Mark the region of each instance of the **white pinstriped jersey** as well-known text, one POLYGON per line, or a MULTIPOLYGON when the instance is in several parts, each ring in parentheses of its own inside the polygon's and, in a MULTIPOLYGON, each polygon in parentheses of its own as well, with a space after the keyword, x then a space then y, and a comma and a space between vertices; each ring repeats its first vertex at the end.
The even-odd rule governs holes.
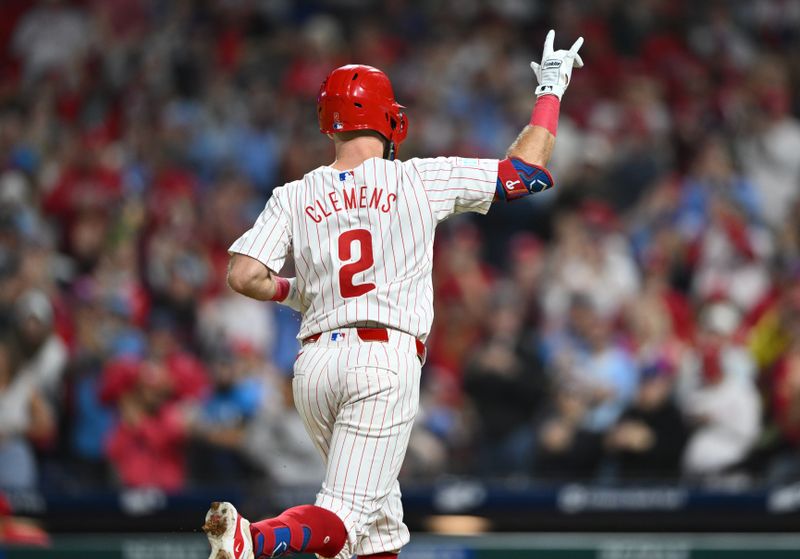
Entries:
POLYGON ((253 227, 233 243, 228 251, 255 257, 274 272, 280 271, 289 252, 293 251, 297 276, 297 286, 304 311, 299 338, 362 323, 376 323, 402 331, 424 340, 428 335, 433 319, 432 267, 434 232, 436 225, 451 215, 469 211, 486 214, 495 195, 498 159, 439 158, 413 159, 403 162, 372 157, 350 171, 343 172, 327 166, 319 167, 298 180, 276 188, 253 227))

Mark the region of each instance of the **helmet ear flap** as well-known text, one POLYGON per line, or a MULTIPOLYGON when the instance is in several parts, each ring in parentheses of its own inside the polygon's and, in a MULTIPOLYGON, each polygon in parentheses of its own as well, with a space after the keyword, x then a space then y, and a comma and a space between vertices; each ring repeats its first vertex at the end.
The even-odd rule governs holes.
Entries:
POLYGON ((385 144, 384 159, 393 160, 396 158, 399 144, 403 142, 407 134, 408 128, 408 120, 405 114, 401 112, 400 107, 395 107, 397 112, 392 116, 387 115, 391 129, 391 137, 385 144))

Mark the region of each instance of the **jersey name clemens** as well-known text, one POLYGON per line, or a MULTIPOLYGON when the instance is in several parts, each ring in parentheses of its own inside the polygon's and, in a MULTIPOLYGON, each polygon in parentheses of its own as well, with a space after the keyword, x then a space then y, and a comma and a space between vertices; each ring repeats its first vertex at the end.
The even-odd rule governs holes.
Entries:
POLYGON ((397 194, 393 193, 384 194, 384 190, 380 188, 373 188, 370 193, 367 186, 340 189, 329 192, 320 199, 316 199, 313 204, 304 208, 306 215, 317 224, 337 212, 356 209, 374 209, 388 214, 397 198, 397 194))

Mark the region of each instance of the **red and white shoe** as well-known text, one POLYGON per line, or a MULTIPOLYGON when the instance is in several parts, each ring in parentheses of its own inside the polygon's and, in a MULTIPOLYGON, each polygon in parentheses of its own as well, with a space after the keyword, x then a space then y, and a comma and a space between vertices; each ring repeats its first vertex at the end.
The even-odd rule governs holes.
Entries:
POLYGON ((206 515, 204 524, 202 528, 206 534, 211 547, 210 559, 254 559, 251 534, 249 521, 240 514, 230 502, 213 502, 206 515))

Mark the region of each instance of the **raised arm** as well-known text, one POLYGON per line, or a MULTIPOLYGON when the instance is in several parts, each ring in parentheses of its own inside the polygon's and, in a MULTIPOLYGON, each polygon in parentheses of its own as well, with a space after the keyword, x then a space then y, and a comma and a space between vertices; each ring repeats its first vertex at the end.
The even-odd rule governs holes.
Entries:
POLYGON ((573 67, 583 67, 583 62, 578 52, 583 42, 582 36, 567 50, 553 51, 554 31, 550 30, 546 36, 541 64, 532 61, 531 66, 539 84, 535 91, 537 98, 530 122, 511 145, 508 150, 505 159, 501 161, 498 170, 498 181, 497 198, 511 200, 549 188, 553 183, 552 178, 545 168, 551 157, 555 142, 561 98, 569 83, 573 67))

